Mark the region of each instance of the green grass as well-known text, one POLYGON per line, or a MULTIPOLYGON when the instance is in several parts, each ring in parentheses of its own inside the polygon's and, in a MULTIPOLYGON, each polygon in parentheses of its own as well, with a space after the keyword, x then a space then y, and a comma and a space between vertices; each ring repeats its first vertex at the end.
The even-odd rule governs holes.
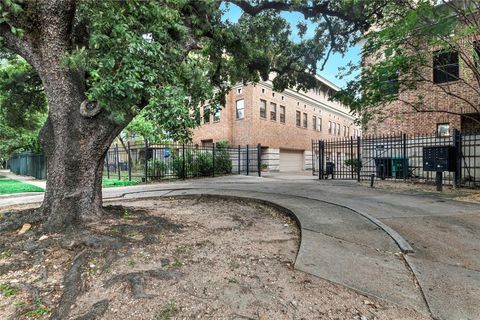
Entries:
POLYGON ((28 192, 41 192, 45 191, 42 188, 28 184, 20 182, 20 181, 9 179, 5 180, 0 180, 0 194, 10 194, 28 192))
POLYGON ((130 180, 132 181, 127 180, 109 179, 103 179, 102 182, 102 186, 105 188, 111 187, 128 186, 140 184, 138 180, 130 180))

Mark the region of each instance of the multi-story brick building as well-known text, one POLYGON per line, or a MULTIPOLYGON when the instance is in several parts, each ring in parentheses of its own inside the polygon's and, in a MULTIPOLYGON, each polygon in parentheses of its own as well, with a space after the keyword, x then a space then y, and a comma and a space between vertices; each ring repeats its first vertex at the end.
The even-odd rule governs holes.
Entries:
POLYGON ((312 140, 356 136, 360 134, 359 128, 355 123, 355 117, 343 106, 336 102, 329 101, 329 96, 339 88, 324 78, 318 77, 321 86, 315 89, 304 92, 289 90, 282 92, 273 91, 271 81, 234 86, 226 98, 226 105, 220 109, 207 105, 201 108, 201 125, 192 131, 194 143, 205 144, 226 140, 232 145, 253 145, 262 144, 262 163, 267 165, 270 171, 293 171, 310 169, 312 160, 312 140))
MULTIPOLYGON (((376 109, 372 118, 368 123, 365 129, 366 134, 385 134, 402 132, 409 134, 436 134, 440 136, 449 135, 454 128, 463 133, 480 133, 480 35, 478 31, 479 7, 471 7, 472 0, 440 2, 439 8, 447 8, 451 15, 457 16, 461 29, 455 33, 453 37, 445 39, 439 36, 432 42, 420 40, 414 37, 405 37, 404 41, 405 51, 413 51, 412 60, 421 58, 417 64, 413 64, 414 68, 405 74, 397 74, 397 79, 392 79, 398 86, 393 94, 398 94, 396 101, 376 109)), ((377 54, 362 57, 365 64, 376 63, 381 55, 377 54)))

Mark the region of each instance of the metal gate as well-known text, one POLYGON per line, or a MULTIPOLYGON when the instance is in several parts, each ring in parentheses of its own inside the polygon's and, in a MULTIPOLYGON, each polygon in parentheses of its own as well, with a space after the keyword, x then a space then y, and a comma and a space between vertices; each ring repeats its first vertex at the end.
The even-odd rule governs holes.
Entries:
POLYGON ((436 173, 423 170, 423 148, 427 147, 448 146, 453 146, 456 151, 457 163, 455 171, 449 172, 444 172, 443 182, 449 184, 471 187, 480 187, 480 134, 462 134, 457 130, 453 130, 450 135, 443 136, 433 135, 410 135, 402 134, 367 136, 312 141, 312 152, 313 174, 318 175, 319 179, 367 180, 372 177, 384 180, 407 180, 422 182, 434 182, 436 173))

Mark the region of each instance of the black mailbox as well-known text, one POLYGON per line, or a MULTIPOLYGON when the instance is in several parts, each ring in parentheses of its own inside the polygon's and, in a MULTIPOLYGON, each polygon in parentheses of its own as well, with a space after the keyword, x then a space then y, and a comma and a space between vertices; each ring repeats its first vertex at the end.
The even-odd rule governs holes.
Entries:
POLYGON ((437 172, 450 171, 456 171, 456 147, 452 146, 437 146, 433 147, 423 147, 423 171, 433 171, 437 172))

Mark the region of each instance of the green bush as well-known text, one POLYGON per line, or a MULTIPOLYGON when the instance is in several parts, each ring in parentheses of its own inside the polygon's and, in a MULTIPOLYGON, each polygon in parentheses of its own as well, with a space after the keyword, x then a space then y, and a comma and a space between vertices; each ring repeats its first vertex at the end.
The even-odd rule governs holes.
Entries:
POLYGON ((149 177, 155 177, 162 178, 166 176, 169 172, 171 166, 169 161, 155 159, 152 159, 148 160, 148 168, 147 172, 149 177))
POLYGON ((216 146, 215 159, 215 173, 220 174, 230 174, 232 171, 232 162, 229 155, 227 147, 227 144, 224 142, 218 142, 216 146))
POLYGON ((355 158, 351 158, 344 161, 344 164, 347 166, 353 166, 355 169, 362 168, 362 160, 359 160, 355 158))

